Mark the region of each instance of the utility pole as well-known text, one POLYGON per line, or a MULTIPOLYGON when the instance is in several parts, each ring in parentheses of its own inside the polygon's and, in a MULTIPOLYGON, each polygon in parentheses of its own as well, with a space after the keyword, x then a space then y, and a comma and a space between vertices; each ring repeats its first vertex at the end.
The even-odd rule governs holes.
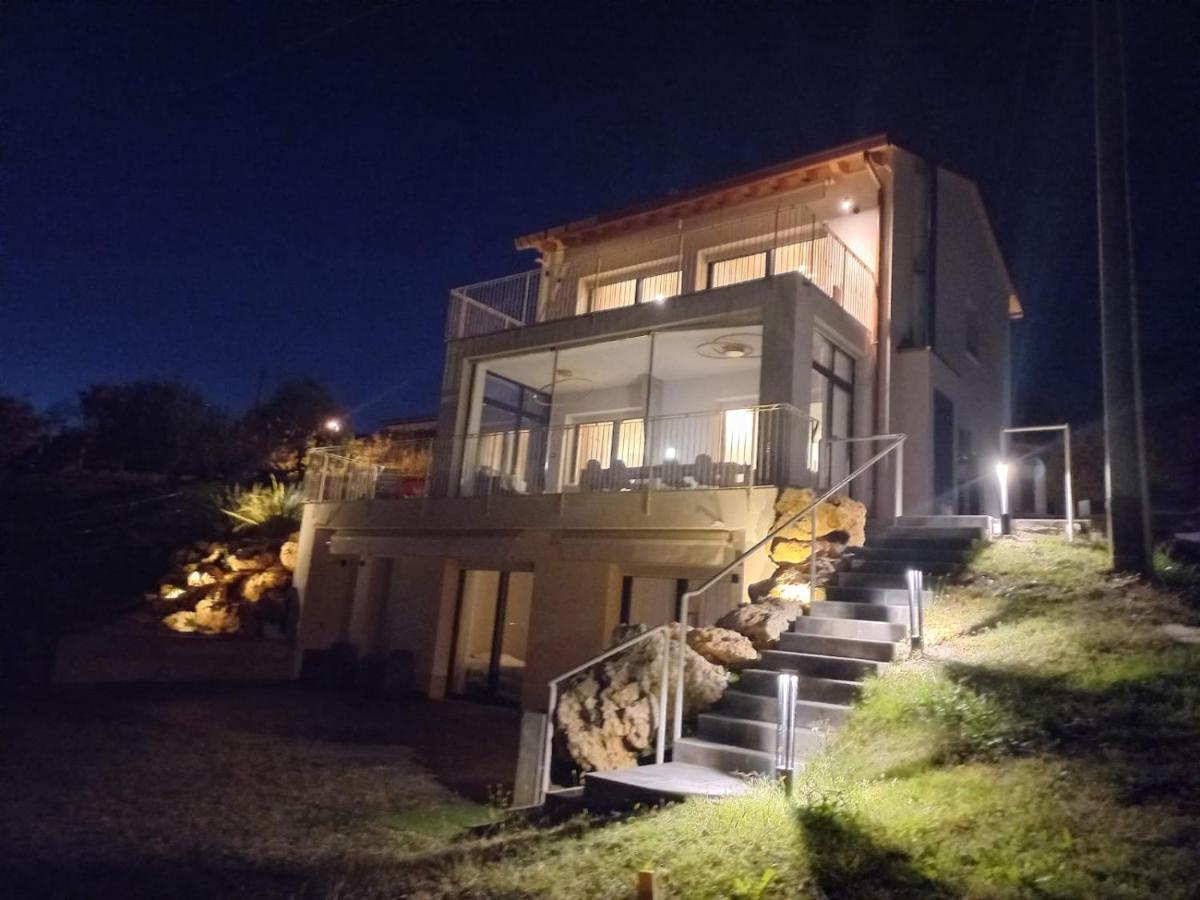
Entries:
POLYGON ((1106 475, 1106 515, 1114 570, 1147 575, 1152 572, 1144 447, 1136 297, 1133 268, 1132 233, 1128 194, 1127 132, 1120 0, 1092 0, 1097 209, 1106 475))

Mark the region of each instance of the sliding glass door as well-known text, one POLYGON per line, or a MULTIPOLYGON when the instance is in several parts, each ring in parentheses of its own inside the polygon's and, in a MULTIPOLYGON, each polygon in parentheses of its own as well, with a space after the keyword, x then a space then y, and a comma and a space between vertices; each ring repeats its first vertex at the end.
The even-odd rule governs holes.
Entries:
POLYGON ((466 570, 461 573, 450 676, 450 693, 463 698, 515 704, 519 703, 526 660, 533 573, 490 570, 466 570))

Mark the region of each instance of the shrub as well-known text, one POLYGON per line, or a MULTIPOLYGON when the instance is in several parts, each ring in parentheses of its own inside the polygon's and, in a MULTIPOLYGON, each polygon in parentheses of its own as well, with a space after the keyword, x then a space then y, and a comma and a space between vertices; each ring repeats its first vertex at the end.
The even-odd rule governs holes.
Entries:
POLYGON ((220 502, 221 512, 235 521, 234 531, 259 529, 269 533, 287 533, 296 529, 300 522, 303 499, 303 494, 299 486, 281 483, 272 475, 268 484, 256 484, 246 488, 235 486, 225 491, 220 502))

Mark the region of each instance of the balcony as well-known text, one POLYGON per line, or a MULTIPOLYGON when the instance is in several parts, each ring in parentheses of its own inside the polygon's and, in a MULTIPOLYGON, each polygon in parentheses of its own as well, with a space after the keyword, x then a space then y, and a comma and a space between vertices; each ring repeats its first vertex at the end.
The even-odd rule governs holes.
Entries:
POLYGON ((336 501, 607 492, 667 491, 778 486, 805 483, 815 460, 819 459, 809 418, 785 403, 723 410, 504 431, 397 442, 384 458, 353 458, 342 448, 320 448, 309 453, 304 480, 305 498, 311 501, 336 501))
POLYGON ((818 220, 805 206, 789 206, 730 220, 634 239, 596 251, 567 250, 562 261, 531 271, 453 289, 450 293, 446 340, 456 340, 639 304, 656 302, 797 271, 872 333, 875 326, 877 289, 875 273, 835 232, 829 222, 818 220))

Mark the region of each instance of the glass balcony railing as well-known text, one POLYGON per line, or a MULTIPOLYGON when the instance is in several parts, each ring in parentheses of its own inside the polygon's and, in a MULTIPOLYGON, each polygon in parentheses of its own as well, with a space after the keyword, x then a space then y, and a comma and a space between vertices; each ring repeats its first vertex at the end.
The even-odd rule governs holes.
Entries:
POLYGON ((342 448, 321 448, 308 453, 304 483, 305 499, 316 501, 498 495, 523 495, 729 488, 799 484, 809 480, 809 464, 821 454, 813 452, 814 429, 809 418, 791 405, 777 404, 713 411, 579 423, 398 442, 388 455, 372 459, 354 458, 342 448))

